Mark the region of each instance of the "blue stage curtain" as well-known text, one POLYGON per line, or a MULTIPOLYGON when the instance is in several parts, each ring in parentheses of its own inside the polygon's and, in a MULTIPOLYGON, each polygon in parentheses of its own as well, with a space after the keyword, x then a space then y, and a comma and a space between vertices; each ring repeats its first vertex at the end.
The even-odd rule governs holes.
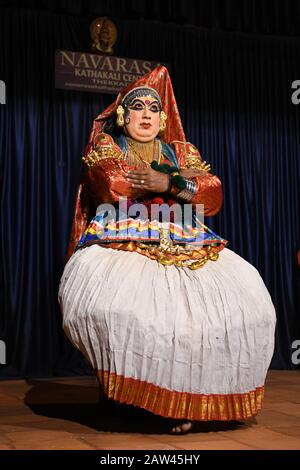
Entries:
MULTIPOLYGON (((188 139, 199 148, 204 158, 223 182, 224 206, 219 214, 206 223, 230 242, 228 247, 245 258, 259 270, 269 290, 276 307, 278 320, 273 368, 295 368, 291 361, 293 339, 300 339, 299 301, 300 282, 296 255, 300 245, 299 221, 300 141, 299 124, 300 108, 291 103, 291 82, 300 78, 299 39, 290 37, 260 36, 210 30, 151 21, 116 20, 119 35, 115 55, 160 61, 170 63, 172 80, 188 139)), ((54 88, 54 53, 56 48, 79 51, 89 51, 89 26, 92 18, 10 8, 0 7, 0 79, 6 81, 8 104, 0 106, 1 194, 0 245, 1 262, 0 277, 1 286, 0 339, 7 343, 7 366, 1 366, 2 377, 45 376, 90 372, 89 367, 64 336, 57 298, 58 283, 62 272, 81 165, 81 157, 93 119, 114 98, 110 95, 58 90, 54 88)))

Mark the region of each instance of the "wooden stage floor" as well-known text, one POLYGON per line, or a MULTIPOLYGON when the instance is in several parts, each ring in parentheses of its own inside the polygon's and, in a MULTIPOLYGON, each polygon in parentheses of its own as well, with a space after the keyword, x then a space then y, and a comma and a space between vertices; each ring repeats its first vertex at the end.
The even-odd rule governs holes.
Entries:
POLYGON ((114 449, 169 450, 272 450, 279 449, 300 450, 300 371, 279 371, 271 370, 267 377, 265 401, 263 410, 253 419, 245 423, 238 424, 214 422, 210 423, 202 423, 196 432, 176 437, 167 433, 166 420, 133 407, 121 405, 110 407, 104 403, 97 403, 98 395, 96 382, 93 377, 76 377, 68 378, 0 381, 0 450, 19 449, 45 449, 49 450, 74 449, 90 450, 97 449, 110 450, 114 449))

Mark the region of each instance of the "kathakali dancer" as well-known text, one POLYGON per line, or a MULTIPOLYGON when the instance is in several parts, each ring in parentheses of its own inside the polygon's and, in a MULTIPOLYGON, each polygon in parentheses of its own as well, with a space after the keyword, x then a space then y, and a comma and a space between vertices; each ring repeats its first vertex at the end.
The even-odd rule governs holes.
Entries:
POLYGON ((117 402, 136 406, 163 417, 174 419, 170 432, 179 433, 189 432, 196 421, 241 421, 254 416, 262 407, 265 380, 274 349, 275 311, 268 291, 258 271, 244 259, 226 247, 227 242, 203 224, 196 215, 196 204, 204 204, 204 215, 212 216, 220 210, 222 203, 221 183, 193 145, 186 140, 167 68, 159 66, 119 93, 115 102, 96 118, 83 159, 82 179, 79 185, 66 265, 59 285, 59 297, 65 334, 90 362, 105 396, 117 402), (192 207, 192 226, 172 217, 167 222, 160 213, 156 219, 150 216, 152 207, 163 203, 168 207, 175 203, 181 207, 188 204, 192 207))

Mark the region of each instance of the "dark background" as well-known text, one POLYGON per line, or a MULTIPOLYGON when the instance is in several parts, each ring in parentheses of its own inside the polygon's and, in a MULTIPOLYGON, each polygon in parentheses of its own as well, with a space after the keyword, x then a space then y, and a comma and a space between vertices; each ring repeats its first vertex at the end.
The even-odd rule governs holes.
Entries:
POLYGON ((208 225, 229 241, 228 247, 245 258, 259 270, 271 294, 277 313, 276 348, 271 368, 288 369, 296 367, 291 363, 292 341, 300 338, 300 288, 297 252, 300 247, 299 225, 300 137, 300 107, 291 103, 291 83, 300 78, 300 1, 160 1, 156 0, 20 2, 0 0, 0 79, 7 83, 7 104, 0 106, 0 192, 1 198, 0 237, 0 339, 7 343, 7 366, 0 366, 2 378, 62 375, 85 373, 91 371, 79 352, 75 351, 63 334, 61 316, 57 301, 58 282, 62 273, 76 190, 80 175, 81 157, 94 118, 115 97, 84 92, 56 90, 54 86, 54 53, 56 48, 90 52, 89 25, 95 17, 107 15, 115 22, 119 33, 114 55, 169 63, 175 93, 188 140, 195 144, 223 182, 224 204, 220 214, 207 221, 208 225))

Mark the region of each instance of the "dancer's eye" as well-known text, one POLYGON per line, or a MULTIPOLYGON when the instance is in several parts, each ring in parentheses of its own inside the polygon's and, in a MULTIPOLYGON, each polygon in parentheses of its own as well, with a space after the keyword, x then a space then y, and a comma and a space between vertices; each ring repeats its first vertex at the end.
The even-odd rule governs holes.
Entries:
POLYGON ((129 105, 129 109, 134 110, 140 110, 144 109, 145 105, 144 107, 141 103, 136 103, 134 104, 130 106, 129 105))
POLYGON ((157 103, 153 103, 150 107, 150 109, 149 107, 150 111, 154 112, 155 113, 159 112, 159 105, 157 103))
POLYGON ((145 103, 144 103, 140 100, 134 100, 128 107, 129 109, 134 110, 141 110, 145 108, 145 103))

